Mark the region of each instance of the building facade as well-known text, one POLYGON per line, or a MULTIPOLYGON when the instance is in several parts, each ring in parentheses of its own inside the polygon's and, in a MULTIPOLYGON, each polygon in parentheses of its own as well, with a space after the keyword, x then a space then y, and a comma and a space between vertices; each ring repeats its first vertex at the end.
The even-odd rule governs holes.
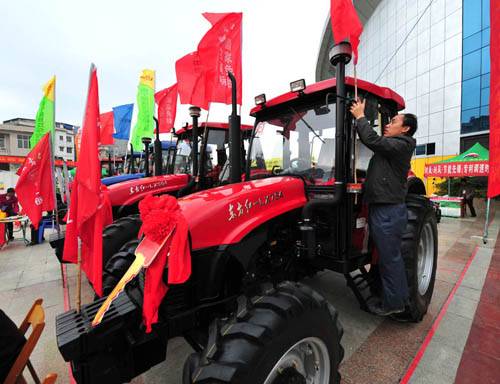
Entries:
MULTIPOLYGON (((354 3, 365 26, 360 41, 357 74, 359 78, 393 89, 405 99, 406 105, 405 112, 414 113, 418 116, 417 146, 411 166, 419 177, 423 177, 424 165, 459 154, 478 142, 488 148, 489 126, 489 78, 490 66, 489 43, 489 16, 490 0, 382 0, 358 1, 354 3)), ((318 57, 316 76, 318 81, 333 76, 333 70, 328 62, 328 52, 334 44, 328 19, 325 29, 318 57)), ((426 180, 428 192, 432 192, 436 179, 426 180)), ((347 74, 353 75, 352 62, 347 70, 347 74)))
MULTIPOLYGON (((16 172, 23 163, 25 157, 30 151, 30 138, 34 131, 35 123, 34 119, 15 118, 3 122, 0 126, 0 193, 4 193, 4 190, 9 187, 14 186, 18 179, 16 172)), ((78 127, 68 124, 57 122, 55 128, 54 149, 54 153, 56 157, 71 161, 75 160, 74 135, 78 127)))

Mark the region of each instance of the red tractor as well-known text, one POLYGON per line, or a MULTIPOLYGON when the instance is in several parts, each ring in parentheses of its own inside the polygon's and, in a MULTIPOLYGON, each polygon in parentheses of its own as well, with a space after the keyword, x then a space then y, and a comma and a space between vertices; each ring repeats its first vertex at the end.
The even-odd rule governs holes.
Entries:
MULTIPOLYGON (((193 118, 193 124, 180 129, 176 132, 177 144, 174 150, 168 151, 168 160, 163 168, 168 174, 150 175, 148 160, 149 156, 145 156, 145 163, 143 167, 146 172, 142 174, 129 174, 107 178, 103 182, 107 187, 115 221, 103 230, 103 267, 105 267, 109 259, 120 251, 122 247, 129 248, 131 239, 136 239, 141 225, 138 213, 138 204, 145 196, 154 195, 169 194, 178 197, 227 182, 228 177, 227 173, 228 163, 226 154, 229 141, 228 124, 207 122, 198 125, 199 108, 191 108, 190 113, 193 118), (193 143, 197 146, 198 151, 192 151, 193 143)), ((64 242, 64 238, 55 235, 51 244, 61 261, 64 242)), ((243 137, 246 142, 253 127, 249 125, 242 125, 243 137)), ((145 144, 145 152, 149 153, 149 138, 145 144)))
MULTIPOLYGON (((312 383, 323 384, 340 382, 338 368, 344 353, 340 342, 343 332, 335 308, 318 293, 298 281, 326 269, 342 273, 364 309, 379 289, 376 264, 377 258, 367 227, 367 210, 362 200, 362 191, 355 181, 363 179, 369 154, 367 149, 357 143, 348 106, 354 95, 354 81, 343 74, 351 56, 349 43, 334 46, 330 59, 336 70, 336 77, 307 87, 301 82, 292 83, 292 91, 266 102, 263 95, 257 98, 259 105, 250 112, 256 119, 246 157, 245 181, 241 181, 239 157, 241 145, 230 145, 231 177, 230 184, 192 194, 177 201, 188 223, 192 262, 192 275, 185 284, 171 285, 159 309, 159 322, 154 325, 152 333, 146 334, 141 323, 141 309, 143 296, 143 274, 118 297, 100 325, 92 329, 90 323, 104 298, 85 306, 79 314, 73 310, 61 315, 56 320, 58 346, 65 360, 71 361, 74 377, 80 383, 115 383, 128 381, 164 359, 169 338, 183 336, 195 351, 185 363, 183 383, 232 383, 249 384, 312 383), (262 172, 258 180, 252 180, 252 170, 268 170, 272 165, 272 173, 262 172)), ((434 209, 427 197, 410 190, 407 197, 408 223, 402 246, 410 291, 410 303, 402 317, 409 321, 420 321, 426 312, 433 292, 437 259, 437 227, 434 209)), ((391 90, 358 79, 358 90, 367 102, 366 115, 373 125, 381 126, 404 107, 404 100, 391 90)), ((232 124, 233 139, 240 132, 236 124, 232 124)), ((126 250, 133 258, 134 246, 126 250)))

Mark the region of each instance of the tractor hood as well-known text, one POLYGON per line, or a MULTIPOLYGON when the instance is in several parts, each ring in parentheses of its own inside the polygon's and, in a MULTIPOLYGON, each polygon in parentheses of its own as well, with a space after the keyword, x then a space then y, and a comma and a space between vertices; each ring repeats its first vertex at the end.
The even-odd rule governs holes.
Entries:
POLYGON ((283 176, 232 184, 193 194, 177 200, 189 225, 193 250, 225 244, 232 244, 238 242, 255 228, 271 219, 291 210, 301 208, 307 201, 304 188, 304 182, 298 178, 283 176))
POLYGON ((188 174, 177 174, 175 175, 164 175, 131 180, 111 185, 108 187, 109 197, 113 207, 130 205, 144 198, 145 196, 153 194, 154 195, 173 192, 177 191, 187 185, 189 178, 188 174))

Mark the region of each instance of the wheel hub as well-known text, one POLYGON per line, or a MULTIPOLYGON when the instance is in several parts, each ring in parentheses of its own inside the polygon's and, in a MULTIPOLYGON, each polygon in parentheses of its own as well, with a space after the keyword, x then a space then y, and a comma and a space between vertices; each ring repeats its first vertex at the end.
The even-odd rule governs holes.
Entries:
POLYGON ((424 296, 428 290, 431 280, 434 262, 434 237, 432 227, 430 222, 427 222, 422 229, 421 235, 418 247, 417 256, 417 268, 418 290, 420 295, 424 296))
POLYGON ((330 376, 330 359, 328 350, 324 342, 320 339, 316 337, 308 337, 299 341, 285 352, 272 369, 264 383, 265 384, 280 384, 284 383, 309 384, 328 384, 330 376))
POLYGON ((292 367, 288 367, 278 375, 272 384, 307 384, 305 377, 301 374, 294 368, 292 367))

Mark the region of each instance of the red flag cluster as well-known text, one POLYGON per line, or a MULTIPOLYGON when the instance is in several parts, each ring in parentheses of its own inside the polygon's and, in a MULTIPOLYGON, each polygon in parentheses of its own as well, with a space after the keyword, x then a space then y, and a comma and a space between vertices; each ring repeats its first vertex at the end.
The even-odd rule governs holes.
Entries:
POLYGON ((158 111, 159 133, 169 133, 174 126, 176 114, 178 87, 177 84, 156 93, 155 96, 155 100, 158 106, 158 111))
POLYGON ((359 39, 363 29, 363 27, 361 23, 351 0, 331 0, 331 22, 333 37, 336 44, 341 42, 348 38, 351 44, 354 56, 354 62, 356 65, 358 58, 358 51, 359 39))
POLYGON ((182 104, 192 104, 208 110, 210 102, 231 103, 231 83, 227 72, 232 72, 237 80, 237 103, 242 105, 242 13, 204 13, 203 16, 212 24, 212 28, 207 32, 198 45, 197 51, 191 53, 176 61, 176 70, 179 96, 182 104))
POLYGON ((48 131, 40 140, 27 156, 23 164, 16 173, 20 176, 16 185, 16 194, 25 214, 29 217, 35 229, 37 229, 41 218, 44 211, 51 211, 55 209, 52 168, 51 164, 50 135, 48 131))
POLYGON ((63 259, 73 263, 78 263, 78 236, 81 241, 81 259, 82 267, 97 294, 102 296, 102 232, 104 227, 112 222, 112 215, 111 206, 106 192, 101 184, 101 170, 98 147, 100 140, 98 83, 96 69, 92 67, 85 114, 82 130, 82 140, 80 152, 80 159, 85 159, 85 166, 78 166, 71 190, 71 202, 68 214, 63 259))
POLYGON ((113 137, 114 131, 114 122, 113 111, 112 111, 101 114, 99 118, 101 127, 100 132, 100 140, 99 145, 113 145, 114 141, 113 137))

